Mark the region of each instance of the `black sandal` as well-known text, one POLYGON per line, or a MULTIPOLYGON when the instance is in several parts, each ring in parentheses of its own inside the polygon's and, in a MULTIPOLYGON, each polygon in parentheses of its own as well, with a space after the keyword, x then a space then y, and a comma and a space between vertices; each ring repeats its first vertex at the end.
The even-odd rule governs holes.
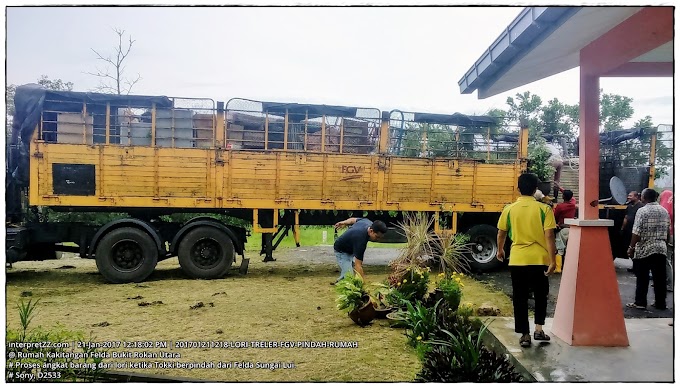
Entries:
POLYGON ((535 331, 534 334, 534 339, 538 341, 550 341, 550 337, 543 331, 542 330, 540 331, 535 331))
POLYGON ((522 347, 526 348, 531 346, 531 338, 529 334, 526 334, 522 336, 519 341, 521 347, 522 347))

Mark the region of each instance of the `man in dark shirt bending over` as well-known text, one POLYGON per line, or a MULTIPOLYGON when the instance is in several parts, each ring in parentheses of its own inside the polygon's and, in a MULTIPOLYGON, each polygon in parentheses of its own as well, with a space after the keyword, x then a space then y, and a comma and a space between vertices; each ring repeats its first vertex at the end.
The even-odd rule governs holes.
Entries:
POLYGON ((348 230, 338 237, 334 244, 336 258, 341 270, 340 276, 336 281, 331 283, 333 285, 344 278, 347 273, 351 271, 354 262, 354 270, 364 279, 364 274, 362 264, 368 241, 377 241, 388 231, 385 223, 379 220, 374 222, 364 218, 349 218, 334 225, 336 229, 349 226, 348 230))

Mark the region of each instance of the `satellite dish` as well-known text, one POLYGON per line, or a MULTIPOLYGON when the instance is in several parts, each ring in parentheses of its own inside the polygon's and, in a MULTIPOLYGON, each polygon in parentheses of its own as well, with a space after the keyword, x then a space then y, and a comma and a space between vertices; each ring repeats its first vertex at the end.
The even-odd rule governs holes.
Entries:
POLYGON ((626 203, 627 199, 627 191, 623 182, 619 177, 613 176, 610 180, 609 184, 611 193, 612 199, 616 204, 622 205, 626 203))

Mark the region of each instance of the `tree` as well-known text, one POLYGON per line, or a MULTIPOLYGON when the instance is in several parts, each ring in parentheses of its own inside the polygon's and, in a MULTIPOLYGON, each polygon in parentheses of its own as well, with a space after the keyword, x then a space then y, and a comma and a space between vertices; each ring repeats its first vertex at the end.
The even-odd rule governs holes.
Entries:
POLYGON ((44 75, 41 75, 41 78, 36 82, 40 85, 49 90, 66 91, 72 91, 74 86, 72 82, 64 82, 60 79, 50 80, 48 76, 44 75))
POLYGON ((579 121, 579 109, 578 105, 570 105, 559 102, 557 98, 548 101, 547 105, 540 107, 541 112, 539 119, 539 124, 544 133, 565 137, 568 141, 575 139, 579 121))
POLYGON ((599 123, 601 128, 605 131, 610 131, 623 129, 621 123, 631 118, 634 112, 631 104, 633 100, 632 98, 622 96, 613 94, 607 94, 603 93, 603 90, 600 90, 600 118, 599 123))
POLYGON ((96 68, 96 73, 88 72, 89 74, 100 78, 100 84, 94 89, 97 91, 121 95, 130 93, 134 85, 142 79, 138 73, 135 79, 125 78, 125 72, 126 68, 125 64, 135 41, 130 34, 128 37, 128 41, 124 43, 125 30, 114 28, 113 31, 118 35, 118 45, 113 48, 115 52, 113 55, 103 55, 98 51, 91 48, 98 60, 105 63, 104 68, 96 68))
POLYGON ((672 132, 657 131, 657 127, 653 122, 651 116, 648 116, 635 122, 634 128, 644 128, 644 133, 640 138, 626 142, 626 148, 623 153, 627 158, 627 165, 632 167, 647 164, 650 158, 651 144, 652 133, 656 133, 657 137, 656 145, 655 166, 655 180, 666 175, 673 164, 673 149, 672 132))
POLYGON ((512 97, 507 98, 506 102, 509 107, 506 115, 507 119, 518 123, 522 120, 525 120, 529 122, 529 134, 532 139, 539 133, 541 132, 540 119, 539 117, 541 112, 542 100, 539 96, 527 91, 521 94, 519 93, 512 97))
MULTIPOLYGON (((507 99, 508 110, 493 109, 495 117, 505 114, 505 120, 510 122, 525 119, 529 121, 530 137, 530 153, 537 146, 537 135, 542 133, 565 137, 571 143, 575 142, 579 123, 579 106, 564 104, 555 98, 543 104, 541 99, 527 91, 507 99)), ((634 124, 634 128, 647 128, 641 138, 629 140, 612 146, 603 146, 600 154, 613 156, 622 167, 636 167, 643 166, 649 163, 651 140, 651 133, 657 129, 649 115, 634 124)), ((631 118, 635 112, 632 106, 633 99, 629 97, 606 93, 600 89, 600 131, 607 132, 624 129, 622 123, 631 118)), ((668 167, 672 165, 672 134, 663 132, 657 135, 656 156, 656 178, 660 177, 667 173, 668 167)))
POLYGON ((484 114, 487 116, 493 117, 497 119, 495 124, 491 126, 492 133, 506 133, 509 131, 506 127, 510 124, 507 118, 507 112, 501 109, 495 108, 491 108, 484 114))

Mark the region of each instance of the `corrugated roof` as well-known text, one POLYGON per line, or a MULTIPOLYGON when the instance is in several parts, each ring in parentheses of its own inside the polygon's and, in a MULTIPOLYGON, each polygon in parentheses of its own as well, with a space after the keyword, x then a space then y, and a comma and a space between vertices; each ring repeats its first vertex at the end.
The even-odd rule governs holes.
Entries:
MULTIPOLYGON (((526 7, 519 14, 463 76, 458 83, 462 94, 468 94, 478 90, 478 98, 486 98, 579 66, 579 54, 580 50, 609 30, 642 9, 641 7, 526 7)), ((639 57, 636 61, 672 61, 672 42, 646 55, 654 58, 639 57)))

